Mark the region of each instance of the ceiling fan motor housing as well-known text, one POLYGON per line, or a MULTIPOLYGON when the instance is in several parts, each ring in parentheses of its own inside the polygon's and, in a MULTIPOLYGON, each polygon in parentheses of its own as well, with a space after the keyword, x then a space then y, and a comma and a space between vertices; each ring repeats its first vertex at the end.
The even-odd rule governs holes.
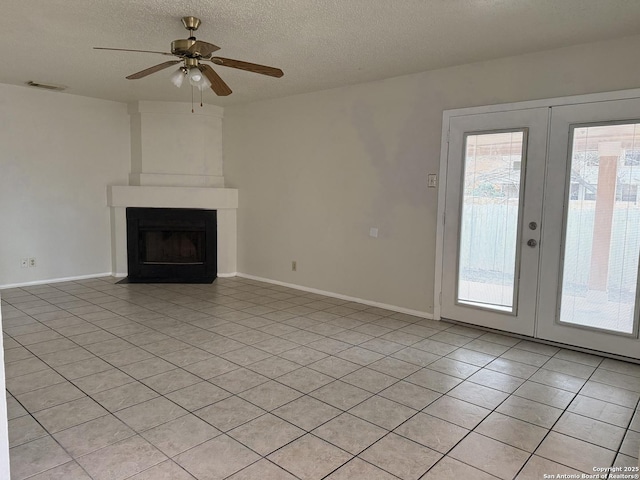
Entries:
POLYGON ((197 57, 198 55, 191 52, 189 50, 190 47, 195 44, 196 40, 191 38, 187 39, 180 39, 172 41, 171 48, 172 54, 179 56, 186 57, 197 57))

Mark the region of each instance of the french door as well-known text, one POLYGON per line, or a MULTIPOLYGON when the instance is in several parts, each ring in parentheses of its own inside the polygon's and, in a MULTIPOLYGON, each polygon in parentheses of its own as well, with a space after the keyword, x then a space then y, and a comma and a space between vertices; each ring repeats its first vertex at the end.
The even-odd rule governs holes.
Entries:
POLYGON ((537 335, 541 338, 640 359, 640 343, 638 339, 638 278, 640 239, 640 99, 555 107, 552 112, 549 141, 549 155, 544 202, 544 221, 540 278, 537 335))
POLYGON ((442 291, 442 316, 448 318, 521 334, 533 335, 536 309, 536 297, 539 262, 539 225, 541 220, 548 117, 548 108, 539 108, 452 118, 449 127, 449 160, 447 164, 444 237, 442 291))
POLYGON ((640 359, 638 278, 640 245, 640 99, 627 99, 454 116, 449 118, 443 236, 441 317, 515 333, 640 359))

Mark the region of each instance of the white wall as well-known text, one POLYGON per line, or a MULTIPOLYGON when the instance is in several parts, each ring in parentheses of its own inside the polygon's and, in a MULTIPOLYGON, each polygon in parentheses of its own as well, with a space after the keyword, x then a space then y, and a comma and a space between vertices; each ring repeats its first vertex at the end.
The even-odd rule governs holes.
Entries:
POLYGON ((640 87, 640 62, 634 61, 640 48, 640 36, 473 64, 314 93, 226 108, 223 129, 226 185, 241 188, 238 215, 238 270, 243 273, 425 312, 433 312, 437 189, 426 189, 427 174, 438 172, 443 110, 464 107, 640 87), (379 227, 379 238, 369 238, 369 227, 379 227), (291 260, 297 260, 297 272, 291 272, 291 260))
POLYGON ((129 117, 126 104, 50 92, 44 92, 25 87, 0 85, 0 286, 51 279, 111 272, 110 215, 106 202, 106 186, 112 184, 127 185, 130 166, 130 144, 129 117), (36 257, 36 268, 21 268, 20 259, 24 257, 36 257))
POLYGON ((224 187, 222 152, 222 126, 223 108, 211 105, 200 107, 192 113, 190 104, 175 102, 157 102, 143 101, 130 104, 132 153, 130 185, 152 185, 224 187))

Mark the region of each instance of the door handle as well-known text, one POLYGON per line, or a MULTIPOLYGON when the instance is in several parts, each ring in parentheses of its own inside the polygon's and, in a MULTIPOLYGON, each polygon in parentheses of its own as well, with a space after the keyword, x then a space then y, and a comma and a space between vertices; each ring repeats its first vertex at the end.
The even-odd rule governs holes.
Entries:
POLYGON ((527 245, 530 247, 536 247, 538 242, 534 239, 530 239, 527 241, 527 245))

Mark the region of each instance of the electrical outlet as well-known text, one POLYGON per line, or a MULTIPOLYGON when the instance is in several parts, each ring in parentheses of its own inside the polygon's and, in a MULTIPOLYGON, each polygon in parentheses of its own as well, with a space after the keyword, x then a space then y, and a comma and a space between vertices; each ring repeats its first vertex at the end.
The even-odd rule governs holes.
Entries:
POLYGON ((371 227, 369 232, 369 236, 373 238, 377 238, 378 236, 378 228, 376 227, 371 227))
POLYGON ((21 261, 21 268, 27 268, 29 265, 29 259, 27 258, 22 258, 21 261))
POLYGON ((297 261, 292 261, 291 268, 293 272, 297 271, 297 261))
POLYGON ((31 257, 28 259, 29 267, 36 267, 36 259, 35 257, 31 257))

